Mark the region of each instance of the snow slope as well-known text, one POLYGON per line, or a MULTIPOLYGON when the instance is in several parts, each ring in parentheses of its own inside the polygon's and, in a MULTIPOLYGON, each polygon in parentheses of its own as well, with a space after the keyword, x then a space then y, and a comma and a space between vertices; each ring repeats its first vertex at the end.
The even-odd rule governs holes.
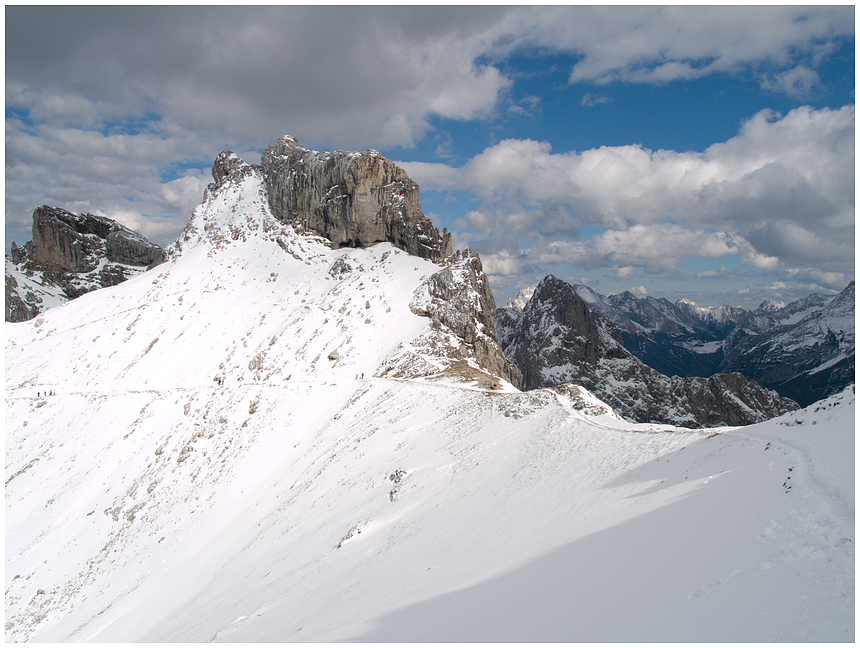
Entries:
POLYGON ((748 428, 696 431, 624 422, 586 392, 484 390, 469 381, 385 378, 393 360, 412 354, 437 363, 415 339, 426 338, 432 324, 408 309, 413 290, 439 267, 383 244, 367 249, 332 250, 270 217, 259 177, 252 175, 209 196, 196 211, 167 263, 118 286, 91 293, 25 323, 6 325, 5 397, 6 641, 321 641, 854 640, 854 390, 805 410, 748 428))

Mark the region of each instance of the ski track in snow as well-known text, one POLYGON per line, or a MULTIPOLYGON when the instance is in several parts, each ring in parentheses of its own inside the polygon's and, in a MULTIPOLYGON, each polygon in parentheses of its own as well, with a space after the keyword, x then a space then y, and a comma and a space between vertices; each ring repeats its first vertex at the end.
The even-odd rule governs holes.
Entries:
POLYGON ((412 291, 439 267, 383 244, 364 250, 332 250, 273 221, 254 176, 217 194, 195 211, 182 252, 166 264, 113 288, 96 291, 22 324, 6 324, 6 641, 847 641, 854 637, 854 390, 755 427, 696 430, 628 423, 599 410, 577 410, 572 399, 546 389, 522 394, 506 384, 498 392, 439 378, 412 380, 376 377, 376 370, 405 350, 434 366, 442 362, 410 344, 431 326, 408 309, 412 291))

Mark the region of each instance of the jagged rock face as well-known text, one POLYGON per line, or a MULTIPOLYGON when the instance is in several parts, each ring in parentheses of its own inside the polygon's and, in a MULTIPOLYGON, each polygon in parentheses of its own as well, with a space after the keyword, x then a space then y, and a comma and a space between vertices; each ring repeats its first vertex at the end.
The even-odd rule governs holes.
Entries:
POLYGON ((447 257, 451 252, 450 236, 444 229, 442 235, 424 215, 420 207, 418 187, 401 168, 374 150, 358 153, 339 151, 329 153, 305 149, 292 136, 282 136, 274 146, 267 146, 262 156, 262 167, 268 191, 270 209, 277 218, 317 233, 331 241, 333 247, 366 247, 385 240, 411 254, 424 258, 434 259, 447 257))
POLYGON ((115 285, 163 261, 163 248, 147 241, 144 237, 109 218, 85 214, 75 214, 55 207, 41 206, 33 212, 33 239, 22 247, 12 243, 6 266, 5 321, 16 322, 31 319, 50 306, 54 306, 96 289, 115 285))
POLYGON ((728 370, 740 372, 772 388, 806 406, 844 389, 855 381, 855 293, 853 281, 839 294, 822 302, 823 295, 815 295, 768 314, 770 320, 762 322, 764 316, 757 317, 759 329, 738 327, 724 342, 725 358, 722 366, 728 370))
POLYGON ((20 293, 18 281, 11 274, 6 274, 5 279, 5 288, 4 321, 9 322, 23 322, 34 318, 40 313, 34 304, 28 302, 20 293))
POLYGON ((68 272, 90 272, 105 258, 112 263, 140 266, 151 266, 160 263, 162 256, 161 248, 151 243, 139 234, 108 218, 86 214, 75 214, 55 207, 43 206, 35 210, 33 216, 33 260, 36 264, 50 266, 68 272))
POLYGON ((514 327, 507 321, 515 318, 508 308, 501 318, 508 333, 504 348, 506 353, 523 374, 523 385, 525 389, 547 387, 569 381, 552 378, 556 368, 572 364, 595 365, 601 357, 621 358, 625 355, 620 335, 613 325, 592 312, 569 284, 549 275, 539 283, 514 327))
MULTIPOLYGON (((596 313, 612 322, 621 332, 625 348, 646 364, 664 374, 682 376, 709 376, 719 373, 738 373, 805 406, 839 392, 854 382, 854 282, 836 296, 816 294, 788 304, 765 302, 754 311, 725 305, 715 308, 703 308, 684 298, 673 304, 664 299, 638 298, 628 292, 604 297, 586 286, 574 285, 574 289, 596 313)), ((525 302, 512 300, 510 305, 521 312, 525 302)), ((508 325, 497 317, 497 331, 508 325)))
POLYGON ((463 342, 458 352, 462 357, 474 359, 478 366, 493 375, 500 376, 518 388, 522 385, 522 374, 505 355, 497 341, 494 326, 495 302, 478 254, 470 250, 454 252, 445 262, 445 267, 433 274, 415 290, 409 308, 418 315, 431 318, 435 329, 449 331, 463 342))
POLYGON ((512 308, 503 309, 507 334, 503 345, 506 355, 522 370, 524 387, 530 389, 572 383, 584 386, 626 418, 638 422, 666 423, 687 427, 749 424, 765 420, 797 408, 797 404, 757 385, 738 374, 722 374, 705 378, 668 377, 645 365, 624 348, 619 332, 612 324, 593 313, 570 285, 550 275, 540 282, 521 313, 512 308))

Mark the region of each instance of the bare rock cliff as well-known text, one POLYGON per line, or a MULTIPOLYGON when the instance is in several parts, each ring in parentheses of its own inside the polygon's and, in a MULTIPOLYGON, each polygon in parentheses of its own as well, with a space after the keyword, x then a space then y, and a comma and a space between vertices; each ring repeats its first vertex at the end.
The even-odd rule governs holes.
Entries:
POLYGON ((427 259, 442 259, 452 254, 450 236, 444 229, 442 235, 421 210, 418 185, 409 178, 403 169, 370 148, 360 153, 342 151, 328 152, 313 151, 302 147, 295 138, 285 135, 275 145, 266 147, 261 160, 272 213, 281 220, 317 233, 330 240, 333 247, 366 247, 379 242, 387 241, 411 254, 427 259))
POLYGON ((163 250, 140 235, 109 218, 87 214, 77 214, 58 208, 44 205, 33 212, 32 240, 21 246, 11 243, 11 257, 6 259, 5 321, 16 322, 31 319, 49 307, 54 306, 99 288, 115 285, 162 262, 163 250))

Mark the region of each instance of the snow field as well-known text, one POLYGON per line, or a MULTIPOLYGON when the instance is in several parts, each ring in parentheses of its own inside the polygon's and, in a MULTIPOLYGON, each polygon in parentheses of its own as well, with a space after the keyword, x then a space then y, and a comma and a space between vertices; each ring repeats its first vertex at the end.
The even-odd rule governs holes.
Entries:
POLYGON ((548 390, 491 392, 452 383, 378 378, 376 370, 401 353, 419 353, 431 323, 408 310, 413 289, 439 267, 381 244, 365 250, 332 250, 273 221, 254 175, 214 192, 195 212, 177 254, 168 263, 114 288, 97 291, 21 324, 6 324, 5 403, 6 641, 847 641, 854 635, 854 396, 851 390, 799 412, 748 428, 696 431, 619 421, 588 394, 570 397, 548 390), (48 388, 58 395, 35 397, 48 388))

